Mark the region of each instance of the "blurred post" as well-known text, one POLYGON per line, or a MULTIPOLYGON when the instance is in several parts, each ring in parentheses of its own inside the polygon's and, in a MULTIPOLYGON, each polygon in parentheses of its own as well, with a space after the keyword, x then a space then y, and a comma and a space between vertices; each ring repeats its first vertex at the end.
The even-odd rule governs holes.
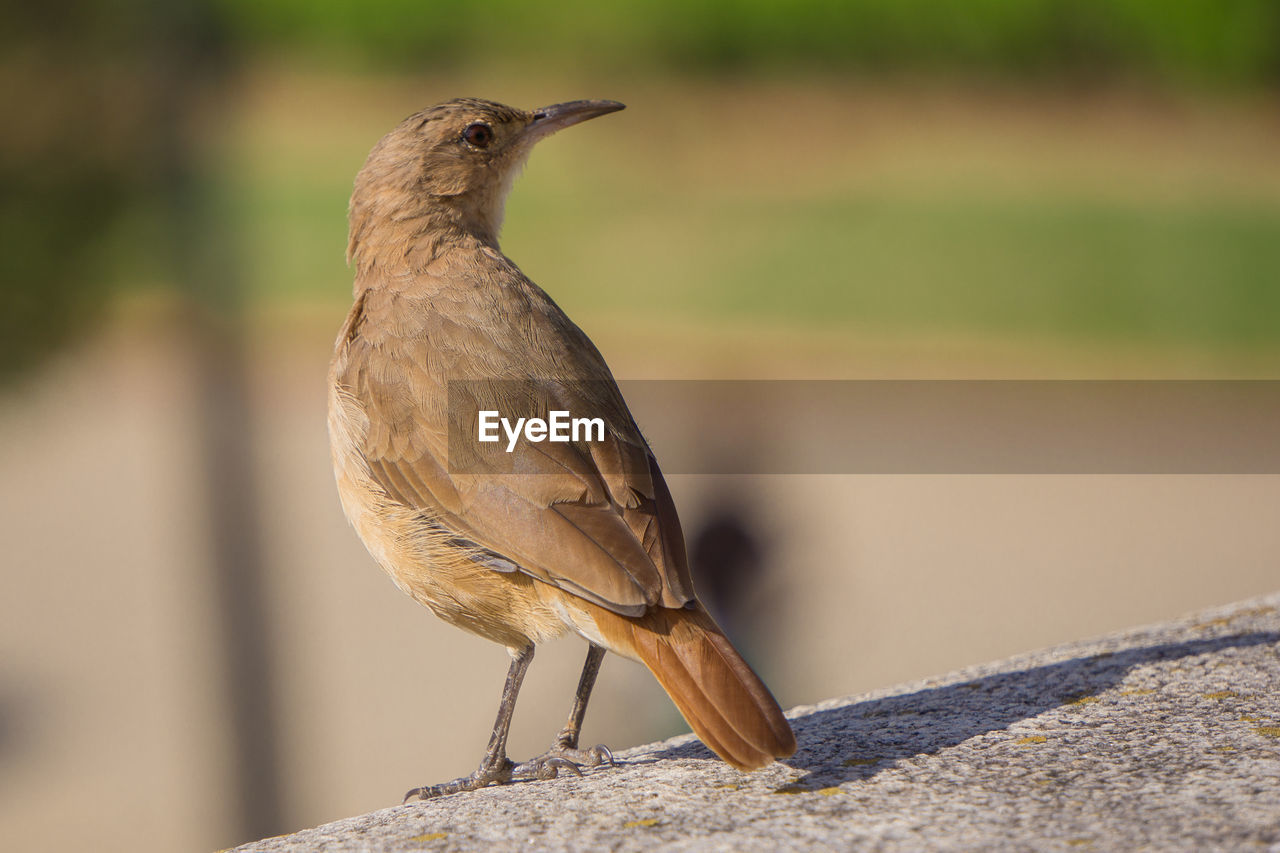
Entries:
POLYGON ((231 63, 210 3, 191 1, 153 4, 155 66, 163 93, 154 139, 154 155, 176 281, 182 295, 192 367, 209 536, 211 580, 223 651, 222 671, 233 773, 229 781, 236 825, 227 829, 243 842, 282 832, 280 773, 276 745, 272 636, 264 600, 263 557, 253 460, 253 426, 243 334, 243 281, 236 239, 213 188, 209 152, 217 149, 217 140, 206 137, 225 114, 222 104, 231 63))

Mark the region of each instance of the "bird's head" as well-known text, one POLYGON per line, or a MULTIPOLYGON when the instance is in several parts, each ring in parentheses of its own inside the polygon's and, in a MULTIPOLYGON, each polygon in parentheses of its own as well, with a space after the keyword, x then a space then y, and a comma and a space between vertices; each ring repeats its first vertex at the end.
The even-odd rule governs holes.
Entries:
POLYGON ((484 100, 464 97, 432 106, 407 118, 375 145, 357 178, 351 200, 349 259, 381 242, 377 230, 399 243, 405 241, 404 230, 394 224, 415 222, 427 227, 458 227, 485 242, 496 244, 506 195, 535 143, 556 131, 588 119, 623 109, 624 104, 606 100, 580 100, 527 111, 484 100))

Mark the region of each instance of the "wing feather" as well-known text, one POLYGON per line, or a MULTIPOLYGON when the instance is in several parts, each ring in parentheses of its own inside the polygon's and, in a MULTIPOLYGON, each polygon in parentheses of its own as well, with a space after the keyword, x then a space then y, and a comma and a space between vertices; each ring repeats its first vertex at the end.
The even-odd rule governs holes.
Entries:
POLYGON ((359 308, 397 317, 395 323, 348 322, 337 380, 362 411, 369 425, 362 449, 371 476, 392 501, 423 511, 424 523, 444 527, 472 547, 494 555, 481 563, 500 571, 517 569, 623 615, 637 615, 656 604, 680 607, 693 598, 682 534, 668 489, 602 358, 584 335, 547 300, 553 311, 533 312, 525 322, 553 324, 541 338, 559 346, 550 363, 573 380, 558 380, 523 352, 507 352, 495 341, 475 341, 474 330, 484 324, 454 317, 446 324, 426 305, 407 304, 401 295, 365 293, 359 308), (474 433, 478 409, 499 398, 508 411, 531 412, 538 396, 543 405, 605 418, 604 441, 520 443, 507 454, 505 436, 492 445, 458 440, 474 433), (448 376, 497 376, 495 382, 449 383, 448 376), (526 390, 516 393, 508 387, 514 379, 526 390), (449 334, 431 334, 444 326, 449 334))

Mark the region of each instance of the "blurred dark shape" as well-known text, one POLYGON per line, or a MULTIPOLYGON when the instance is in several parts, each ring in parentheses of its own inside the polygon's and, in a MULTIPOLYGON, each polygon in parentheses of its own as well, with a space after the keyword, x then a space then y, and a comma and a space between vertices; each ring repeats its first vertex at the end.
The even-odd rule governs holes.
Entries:
POLYGON ((283 780, 279 761, 274 644, 267 598, 257 478, 252 457, 254 441, 246 359, 239 327, 225 322, 227 318, 205 313, 208 306, 193 302, 187 319, 195 363, 192 377, 199 390, 198 421, 209 539, 211 576, 222 647, 222 675, 232 758, 232 777, 227 781, 238 822, 226 830, 238 843, 277 835, 289 828, 283 817, 281 799, 283 780))
POLYGON ((758 526, 737 502, 722 499, 713 502, 704 520, 694 531, 689 541, 691 569, 699 596, 732 641, 749 649, 757 644, 766 627, 757 620, 759 599, 765 576, 764 546, 756 532, 758 526))
POLYGON ((24 701, 30 697, 16 695, 7 689, 0 690, 0 765, 12 762, 31 741, 30 724, 38 715, 31 714, 31 701, 24 701))

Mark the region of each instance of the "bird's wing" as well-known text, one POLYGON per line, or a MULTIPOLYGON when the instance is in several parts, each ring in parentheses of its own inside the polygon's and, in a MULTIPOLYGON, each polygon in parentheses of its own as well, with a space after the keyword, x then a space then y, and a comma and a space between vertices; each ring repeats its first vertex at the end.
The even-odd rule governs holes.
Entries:
POLYGON ((504 363, 500 344, 461 345, 459 329, 407 336, 388 334, 385 322, 363 334, 359 317, 349 323, 337 380, 362 409, 368 424, 362 450, 373 479, 394 501, 423 511, 423 524, 451 531, 460 542, 496 559, 479 561, 498 570, 516 569, 624 615, 638 615, 654 604, 681 607, 694 596, 682 533, 672 498, 654 458, 640 434, 601 358, 583 335, 589 353, 605 373, 588 364, 588 381, 547 379, 447 382, 442 376, 518 376, 518 353, 504 363), (505 433, 494 444, 476 442, 476 412, 488 407, 511 419, 559 409, 578 417, 605 417, 604 441, 560 443, 519 441, 509 454, 505 433))

